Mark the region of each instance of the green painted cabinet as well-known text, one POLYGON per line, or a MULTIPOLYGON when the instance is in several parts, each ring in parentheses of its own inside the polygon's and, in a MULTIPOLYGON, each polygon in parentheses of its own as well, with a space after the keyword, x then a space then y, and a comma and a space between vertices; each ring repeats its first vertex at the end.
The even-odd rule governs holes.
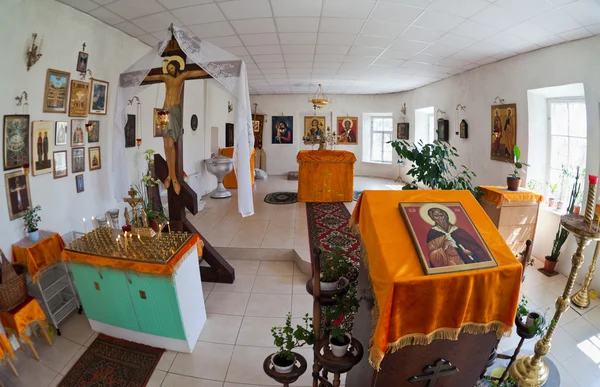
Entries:
POLYGON ((186 336, 178 304, 175 286, 170 280, 170 276, 160 275, 155 275, 133 272, 126 273, 129 283, 128 287, 135 312, 138 318, 141 332, 175 339, 186 340, 186 336))

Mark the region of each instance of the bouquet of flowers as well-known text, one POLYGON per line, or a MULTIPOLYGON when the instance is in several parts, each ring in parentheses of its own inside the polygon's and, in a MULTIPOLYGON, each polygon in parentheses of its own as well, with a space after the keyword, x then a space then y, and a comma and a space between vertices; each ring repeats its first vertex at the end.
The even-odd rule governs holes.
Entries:
POLYGON ((41 220, 41 218, 37 211, 41 211, 41 205, 37 205, 25 213, 24 218, 24 228, 26 232, 33 232, 38 230, 38 224, 41 220))

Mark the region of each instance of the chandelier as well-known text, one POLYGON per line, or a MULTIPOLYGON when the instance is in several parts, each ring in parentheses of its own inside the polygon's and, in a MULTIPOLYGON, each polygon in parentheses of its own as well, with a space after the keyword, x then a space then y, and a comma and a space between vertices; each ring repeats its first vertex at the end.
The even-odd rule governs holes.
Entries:
POLYGON ((319 83, 317 91, 309 100, 309 102, 313 104, 313 108, 314 108, 316 112, 317 107, 319 109, 332 102, 331 101, 323 91, 321 83, 320 85, 319 83))

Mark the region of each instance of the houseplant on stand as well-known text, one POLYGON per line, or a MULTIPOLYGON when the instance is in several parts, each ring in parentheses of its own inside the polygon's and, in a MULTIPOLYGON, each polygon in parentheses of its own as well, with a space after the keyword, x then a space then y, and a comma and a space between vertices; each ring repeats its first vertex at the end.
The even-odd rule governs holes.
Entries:
MULTIPOLYGON (((542 273, 550 276, 558 274, 555 269, 562 247, 566 241, 569 234, 569 231, 559 225, 554 239, 552 251, 550 255, 545 257, 545 264, 543 269, 537 269, 542 273)), ((576 168, 575 180, 570 195, 569 204, 567 208, 567 214, 573 214, 576 199, 581 193, 581 184, 579 180, 581 175, 579 173, 579 167, 576 168)))
POLYGON ((349 259, 344 255, 345 251, 338 248, 336 248, 330 251, 321 248, 322 254, 322 259, 320 279, 320 289, 323 291, 333 291, 337 289, 342 278, 348 275, 353 266, 349 259))
POLYGON ((291 313, 288 312, 286 319, 285 326, 281 327, 273 327, 271 330, 275 346, 278 347, 278 351, 270 356, 272 365, 274 366, 276 372, 282 374, 287 374, 292 372, 296 359, 300 355, 294 352, 293 349, 305 345, 312 345, 314 337, 312 324, 312 320, 307 313, 303 318, 304 326, 297 325, 295 330, 291 324, 291 313))
POLYGON ((507 187, 509 191, 518 191, 520 184, 521 179, 519 175, 521 173, 525 173, 523 166, 530 166, 527 163, 520 161, 521 156, 521 152, 519 147, 516 144, 513 149, 514 158, 514 162, 512 163, 513 167, 513 173, 507 177, 507 187))
POLYGON ((337 295, 333 297, 335 304, 326 308, 325 315, 326 321, 331 321, 330 325, 327 329, 329 334, 329 344, 333 355, 337 357, 343 357, 347 352, 349 345, 352 340, 351 333, 353 327, 354 315, 357 312, 360 305, 360 301, 357 296, 356 285, 350 285, 347 293, 343 295, 337 295))
POLYGON ((41 220, 41 218, 37 211, 41 211, 41 205, 37 205, 26 212, 24 216, 24 228, 28 235, 28 238, 34 243, 39 241, 39 235, 38 224, 41 220))

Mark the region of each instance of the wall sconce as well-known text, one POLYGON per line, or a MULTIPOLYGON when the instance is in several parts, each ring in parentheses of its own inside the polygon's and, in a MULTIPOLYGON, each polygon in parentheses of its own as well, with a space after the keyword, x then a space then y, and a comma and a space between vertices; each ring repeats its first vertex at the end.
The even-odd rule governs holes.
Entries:
POLYGON ((86 72, 80 72, 82 82, 83 81, 85 80, 87 75, 89 74, 91 80, 92 78, 92 73, 91 69, 87 69, 86 72))
POLYGON ((23 91, 21 95, 14 98, 17 101, 16 106, 28 105, 28 95, 26 91, 23 91), (23 103, 24 101, 24 105, 23 103))
POLYGON ((455 120, 454 124, 455 128, 455 134, 464 139, 468 139, 468 124, 465 119, 461 119, 462 113, 466 110, 466 106, 462 105, 463 104, 458 104, 455 110, 455 120))
POLYGON ((446 115, 446 112, 438 108, 436 111, 437 116, 440 117, 442 115, 446 115))
POLYGON ((505 102, 506 101, 498 96, 496 96, 492 104, 496 105, 497 104, 504 104, 505 102))
POLYGON ((31 48, 28 44, 27 54, 26 52, 27 58, 27 71, 29 71, 32 66, 40 59, 42 55, 41 50, 43 44, 43 40, 42 38, 38 47, 35 42, 38 34, 34 32, 32 35, 31 48))
POLYGON ((233 110, 233 105, 230 100, 229 102, 228 100, 228 113, 231 113, 233 110))
POLYGON ((404 123, 406 120, 406 114, 407 110, 406 108, 406 104, 405 102, 401 108, 401 113, 404 115, 400 118, 403 120, 404 123))
MULTIPOLYGON (((138 96, 134 96, 129 100, 128 101, 127 105, 132 105, 135 100, 137 102, 136 119, 136 126, 135 130, 136 136, 136 145, 138 149, 139 149, 142 143, 141 128, 143 127, 142 125, 141 118, 142 120, 141 102, 138 96), (139 127, 140 129, 137 128, 139 127)), ((160 119, 160 110, 158 113, 160 119)))

